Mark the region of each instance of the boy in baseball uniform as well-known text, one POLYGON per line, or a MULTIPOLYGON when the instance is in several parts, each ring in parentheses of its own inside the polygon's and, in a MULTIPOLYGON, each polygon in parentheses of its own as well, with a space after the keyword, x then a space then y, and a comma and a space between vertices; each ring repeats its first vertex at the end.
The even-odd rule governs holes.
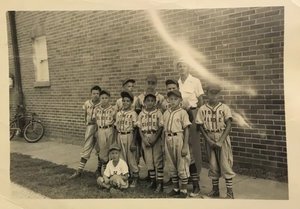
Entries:
POLYGON ((142 147, 144 154, 145 163, 148 170, 148 174, 150 178, 150 182, 149 188, 154 189, 155 193, 160 193, 163 189, 163 159, 161 135, 163 127, 161 126, 162 122, 162 114, 160 110, 155 107, 156 101, 156 97, 154 93, 148 93, 145 95, 144 102, 145 106, 138 116, 138 124, 140 135, 142 139, 142 147))
MULTIPOLYGON (((99 86, 95 86, 91 88, 91 99, 86 101, 83 106, 83 108, 85 112, 85 119, 84 119, 86 127, 85 138, 83 148, 81 153, 81 157, 80 162, 78 168, 75 173, 72 174, 69 178, 71 179, 76 178, 81 176, 86 163, 90 157, 92 151, 95 146, 96 151, 99 152, 99 148, 97 142, 97 125, 95 119, 94 117, 93 119, 94 112, 96 107, 100 106, 100 99, 99 94, 100 96, 101 89, 99 86)), ((100 161, 99 157, 97 161, 100 161)))
MULTIPOLYGON (((126 91, 133 92, 134 84, 135 84, 135 80, 130 78, 128 78, 123 81, 122 86, 123 90, 126 91)), ((122 101, 122 97, 120 98, 116 101, 116 110, 119 111, 122 109, 123 105, 122 101)), ((138 98, 135 96, 134 95, 134 99, 131 106, 131 109, 134 110, 136 109, 137 102, 138 98)))
POLYGON ((109 189, 111 188, 124 189, 128 188, 128 180, 129 174, 128 167, 126 163, 123 159, 120 158, 120 154, 121 148, 116 144, 112 144, 109 148, 109 152, 111 159, 108 163, 105 170, 104 171, 104 175, 97 178, 97 184, 98 184, 100 188, 104 188, 109 189))
MULTIPOLYGON (((191 161, 189 168, 190 174, 190 179, 192 183, 193 187, 193 189, 189 196, 192 197, 196 197, 200 195, 200 187, 199 182, 200 178, 196 168, 195 160, 193 155, 191 141, 191 136, 189 136, 189 149, 190 153, 191 161)), ((165 81, 167 92, 167 93, 174 90, 179 90, 179 84, 177 80, 173 79, 169 79, 165 81)), ((189 116, 190 123, 191 122, 193 121, 193 115, 192 111, 188 108, 189 106, 187 102, 181 101, 180 106, 181 107, 185 110, 186 110, 189 116)), ((171 104, 167 97, 163 102, 162 104, 162 108, 165 110, 170 108, 171 106, 171 104)))
POLYGON ((189 126, 192 124, 189 120, 188 115, 186 111, 180 107, 180 103, 182 99, 181 93, 177 90, 174 90, 167 93, 169 102, 171 103, 171 107, 164 112, 163 117, 163 124, 165 137, 165 146, 166 164, 169 168, 172 180, 174 186, 172 190, 169 194, 171 196, 177 196, 183 198, 187 198, 187 187, 189 175, 190 156, 189 149, 188 141, 189 135, 189 126))
POLYGON ((99 152, 99 156, 98 156, 100 160, 98 162, 97 176, 102 175, 101 171, 104 171, 109 158, 108 156, 109 148, 113 141, 113 134, 114 130, 113 128, 115 121, 116 112, 115 108, 111 105, 109 104, 110 98, 110 93, 106 90, 102 90, 100 93, 100 98, 101 104, 95 108, 94 115, 98 128, 98 142, 100 150, 99 152))
POLYGON ((221 90, 220 86, 214 85, 210 85, 207 89, 208 102, 200 107, 196 117, 196 123, 201 125, 200 130, 204 137, 207 143, 207 148, 209 159, 210 167, 208 176, 212 179, 212 191, 207 195, 210 197, 220 197, 219 188, 219 178, 221 177, 225 178, 227 190, 226 198, 230 199, 234 198, 232 187, 232 179, 235 175, 232 169, 233 162, 233 158, 231 144, 229 134, 231 128, 232 116, 231 111, 229 107, 218 100, 218 95, 221 90))
POLYGON ((131 109, 131 106, 134 98, 132 93, 128 91, 122 91, 121 94, 123 104, 123 108, 118 113, 117 111, 115 126, 117 134, 116 140, 117 144, 121 147, 121 158, 128 164, 131 176, 132 181, 130 185, 131 189, 135 187, 139 176, 139 171, 137 163, 136 154, 137 149, 135 139, 137 130, 136 125, 137 127, 137 119, 138 115, 135 111, 131 109))

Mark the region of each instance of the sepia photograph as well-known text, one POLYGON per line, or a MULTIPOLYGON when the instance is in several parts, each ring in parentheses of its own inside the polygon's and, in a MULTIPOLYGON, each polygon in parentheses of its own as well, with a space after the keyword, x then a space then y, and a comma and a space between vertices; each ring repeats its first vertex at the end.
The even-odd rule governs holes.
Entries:
POLYGON ((225 200, 290 200, 289 154, 287 148, 286 84, 285 80, 286 8, 282 5, 218 7, 213 8, 185 7, 180 8, 104 9, 68 10, 22 10, 6 9, 5 16, 7 43, 9 85, 8 89, 9 149, 9 173, 10 197, 18 199, 146 199, 150 200, 171 199, 206 200, 210 201, 225 200))

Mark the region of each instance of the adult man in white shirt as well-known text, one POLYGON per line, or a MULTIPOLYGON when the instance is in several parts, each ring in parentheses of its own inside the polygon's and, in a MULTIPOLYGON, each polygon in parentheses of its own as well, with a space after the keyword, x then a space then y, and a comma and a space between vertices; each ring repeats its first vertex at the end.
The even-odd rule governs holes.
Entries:
POLYGON ((200 195, 199 177, 202 165, 202 161, 200 141, 200 132, 197 128, 195 123, 195 119, 198 109, 203 103, 203 99, 202 97, 204 93, 200 80, 190 75, 190 70, 188 65, 181 57, 176 63, 176 69, 179 71, 180 77, 178 81, 179 85, 179 89, 182 95, 183 102, 188 105, 188 111, 192 112, 193 117, 192 124, 190 128, 190 138, 189 140, 191 156, 192 160, 189 168, 190 170, 191 180, 193 184, 193 190, 190 196, 193 197, 200 195))

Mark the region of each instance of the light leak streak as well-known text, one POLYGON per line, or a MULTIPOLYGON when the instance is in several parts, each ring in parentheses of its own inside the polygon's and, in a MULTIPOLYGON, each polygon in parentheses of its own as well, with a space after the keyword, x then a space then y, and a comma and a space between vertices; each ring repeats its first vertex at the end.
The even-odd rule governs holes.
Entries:
POLYGON ((203 55, 187 45, 185 42, 178 40, 174 40, 168 32, 164 26, 156 10, 147 10, 148 12, 154 27, 157 31, 161 37, 169 46, 175 50, 179 57, 180 57, 185 60, 185 61, 195 73, 199 76, 200 76, 213 83, 218 84, 221 86, 225 86, 234 90, 239 90, 243 91, 252 96, 256 96, 256 91, 250 88, 244 88, 238 85, 228 81, 221 79, 218 77, 209 72, 201 63, 197 62, 196 58, 197 58, 203 61, 204 60, 204 56, 203 55))
POLYGON ((252 127, 251 123, 247 118, 244 113, 240 113, 242 114, 236 112, 232 110, 230 111, 232 111, 232 115, 234 120, 240 127, 252 129, 252 127))

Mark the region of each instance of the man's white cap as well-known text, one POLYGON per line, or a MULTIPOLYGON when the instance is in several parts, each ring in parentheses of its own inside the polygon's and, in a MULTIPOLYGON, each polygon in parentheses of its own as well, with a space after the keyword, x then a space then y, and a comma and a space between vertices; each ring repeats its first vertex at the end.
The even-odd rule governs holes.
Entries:
POLYGON ((186 59, 182 58, 184 57, 179 57, 181 58, 176 59, 174 63, 174 65, 177 69, 178 64, 181 63, 186 63, 186 59))

